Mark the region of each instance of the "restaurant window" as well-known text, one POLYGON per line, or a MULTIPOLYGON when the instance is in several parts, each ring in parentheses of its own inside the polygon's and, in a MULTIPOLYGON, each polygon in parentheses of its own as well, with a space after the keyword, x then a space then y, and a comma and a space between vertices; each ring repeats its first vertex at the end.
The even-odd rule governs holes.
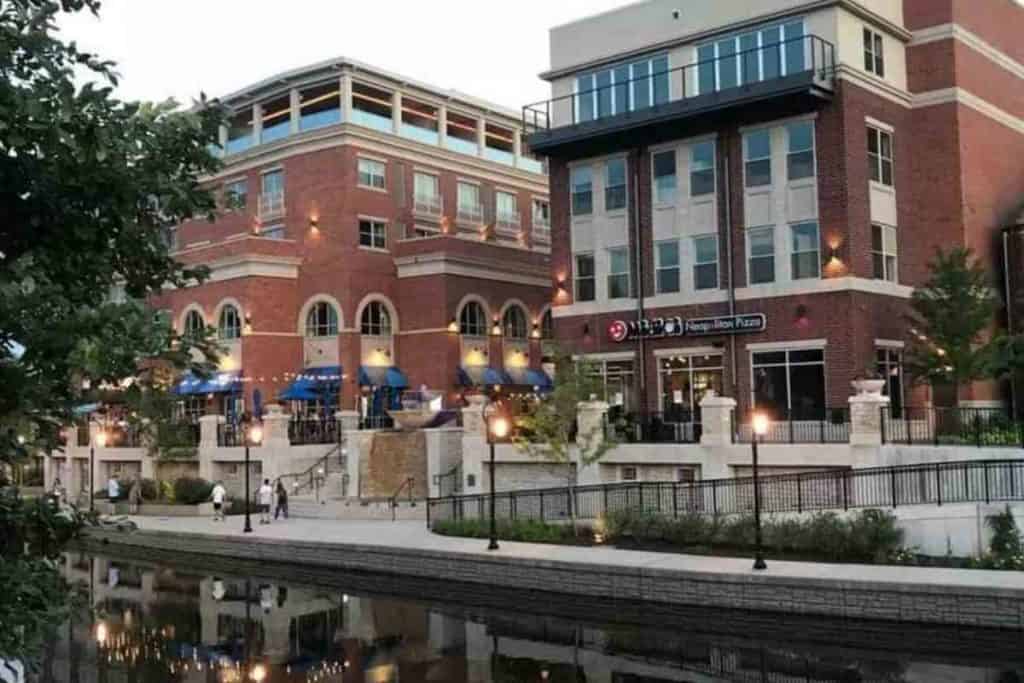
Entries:
POLYGON ((241 335, 241 319, 237 308, 232 305, 225 305, 221 310, 218 323, 218 338, 225 341, 239 339, 241 335))
POLYGON ((676 153, 674 149, 655 153, 652 160, 653 170, 655 203, 670 205, 676 202, 677 188, 676 153))
POLYGON ((775 282, 775 263, 774 228, 770 227, 751 228, 747 232, 748 256, 748 277, 750 285, 775 282))
POLYGON ((877 224, 873 224, 871 228, 872 234, 872 244, 873 274, 874 279, 897 282, 897 232, 895 227, 877 224))
POLYGON ((528 325, 526 315, 521 307, 517 305, 511 305, 506 311, 503 316, 502 325, 503 334, 505 338, 516 340, 526 339, 528 334, 528 325))
POLYGON ((889 187, 893 186, 893 147, 892 134, 873 127, 867 127, 867 134, 869 170, 871 180, 889 187))
POLYGON ((386 167, 385 163, 370 159, 358 158, 358 183, 360 186, 374 189, 385 189, 386 183, 386 167))
POLYGON ((679 244, 678 240, 667 240, 656 243, 656 290, 656 294, 675 293, 680 291, 680 275, 679 244))
POLYGON ((594 301, 596 296, 595 277, 595 270, 594 257, 592 253, 575 254, 575 268, 574 272, 575 288, 575 301, 594 301))
POLYGON ((808 222, 790 226, 792 240, 791 265, 792 271, 791 276, 793 280, 820 277, 820 244, 818 224, 814 222, 808 222))
POLYGON ((763 129, 746 133, 744 137, 745 181, 745 187, 758 187, 772 184, 771 161, 771 139, 770 130, 763 129))
POLYGON ((661 393, 661 408, 665 421, 680 422, 700 422, 699 415, 700 402, 710 390, 722 394, 724 379, 724 370, 722 354, 699 354, 697 355, 680 355, 658 359, 661 393))
POLYGON ((361 334, 369 336, 382 337, 392 336, 392 326, 391 317, 385 305, 379 301, 371 301, 364 308, 361 317, 361 334))
POLYGON ((690 145, 690 196, 700 196, 715 193, 715 141, 706 141, 690 145))
POLYGON ((488 322, 487 315, 483 307, 480 303, 473 301, 469 301, 463 308, 460 314, 459 324, 460 334, 468 336, 473 336, 482 337, 487 335, 488 327, 488 322))
POLYGON ((605 182, 604 195, 606 212, 626 208, 626 161, 622 158, 617 158, 608 161, 605 166, 605 182))
POLYGON ((572 216, 592 214, 593 198, 592 194, 593 175, 592 168, 588 166, 581 166, 571 170, 571 200, 572 216))
POLYGON ((752 353, 754 407, 759 411, 763 411, 773 420, 793 419, 818 420, 823 419, 825 414, 825 366, 823 349, 806 349, 752 353))
POLYGON ((718 240, 717 235, 706 235, 693 238, 695 260, 694 265, 694 286, 695 290, 717 289, 719 285, 718 278, 718 240))
POLYGON ((321 301, 315 303, 307 314, 305 336, 315 338, 330 337, 338 334, 338 322, 337 313, 332 305, 326 302, 321 301))
POLYGON ((883 44, 883 39, 882 35, 868 28, 863 28, 864 60, 865 70, 883 78, 885 74, 883 44))
POLYGON ((630 298, 630 282, 631 278, 629 252, 628 247, 616 247, 608 250, 609 258, 609 270, 607 282, 607 297, 611 299, 630 298))
POLYGON ((811 177, 815 176, 814 141, 814 124, 809 120, 788 124, 785 128, 787 136, 788 151, 787 156, 787 176, 789 181, 811 177))
POLYGON ((603 394, 602 398, 612 407, 610 413, 628 412, 634 409, 635 404, 634 395, 634 362, 630 360, 622 360, 620 361, 596 361, 592 363, 594 372, 600 384, 603 394))
POLYGON ((876 352, 876 370, 879 376, 885 380, 885 384, 882 393, 890 398, 889 405, 892 417, 901 417, 904 403, 902 354, 901 350, 893 348, 879 348, 876 352))

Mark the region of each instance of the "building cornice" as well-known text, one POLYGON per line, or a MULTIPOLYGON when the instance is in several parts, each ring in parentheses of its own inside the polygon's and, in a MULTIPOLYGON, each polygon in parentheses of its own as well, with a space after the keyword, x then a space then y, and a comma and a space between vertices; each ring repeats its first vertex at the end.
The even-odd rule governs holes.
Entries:
POLYGON ((432 253, 394 258, 398 279, 438 275, 459 276, 547 288, 551 288, 551 280, 544 269, 521 265, 515 270, 508 268, 508 264, 503 264, 490 260, 445 253, 432 253))
POLYGON ((261 277, 285 279, 297 279, 299 266, 302 262, 302 258, 249 254, 229 257, 213 261, 205 265, 209 268, 209 277, 207 282, 215 282, 246 277, 261 277))
POLYGON ((1003 110, 962 88, 954 87, 914 94, 913 108, 921 108, 952 103, 968 107, 994 120, 1019 133, 1024 134, 1024 119, 1003 110))
POLYGON ((996 47, 962 26, 954 23, 947 23, 915 31, 909 47, 947 40, 955 40, 969 47, 1018 78, 1024 79, 1024 65, 996 47))

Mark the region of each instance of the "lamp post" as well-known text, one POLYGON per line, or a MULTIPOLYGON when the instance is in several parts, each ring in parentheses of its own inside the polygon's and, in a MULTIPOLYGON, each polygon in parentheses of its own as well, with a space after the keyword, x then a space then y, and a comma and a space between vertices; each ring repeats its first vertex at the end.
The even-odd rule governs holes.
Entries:
POLYGON ((94 474, 95 458, 95 446, 102 448, 106 446, 106 434, 102 429, 97 431, 93 439, 90 443, 89 470, 89 509, 91 515, 95 510, 94 506, 95 482, 94 474))
POLYGON ((495 469, 495 439, 503 439, 507 436, 509 429, 509 423, 506 417, 491 414, 486 417, 487 439, 489 444, 490 504, 490 537, 488 550, 495 550, 499 548, 497 537, 496 516, 496 492, 495 469))
POLYGON ((252 533, 251 518, 250 513, 251 505, 250 482, 250 445, 259 445, 262 440, 262 427, 257 423, 253 423, 250 416, 246 415, 243 419, 245 483, 245 518, 244 533, 252 533))
POLYGON ((754 496, 755 536, 755 560, 753 570, 763 570, 767 568, 763 555, 760 510, 759 472, 758 467, 758 447, 760 439, 766 434, 768 427, 768 419, 763 413, 755 413, 752 418, 752 461, 754 496))

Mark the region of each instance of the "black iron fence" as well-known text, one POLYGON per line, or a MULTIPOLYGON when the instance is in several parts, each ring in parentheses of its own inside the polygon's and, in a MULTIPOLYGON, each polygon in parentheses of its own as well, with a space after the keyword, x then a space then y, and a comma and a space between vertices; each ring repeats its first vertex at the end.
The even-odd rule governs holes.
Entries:
POLYGON ((339 421, 332 416, 317 417, 295 416, 289 421, 288 432, 290 445, 305 445, 338 443, 340 437, 339 430, 339 421))
MULTIPOLYGON (((767 433, 760 438, 761 443, 775 444, 784 443, 792 444, 805 443, 848 443, 850 432, 850 413, 848 405, 841 407, 785 410, 769 420, 767 433)), ((734 440, 738 443, 750 443, 753 438, 753 429, 750 423, 735 424, 734 415, 734 440)))
POLYGON ((389 415, 383 414, 382 415, 366 416, 360 418, 359 427, 362 430, 393 429, 394 425, 394 421, 389 415))
MULTIPOLYGON (((993 502, 1024 500, 1024 460, 977 460, 877 468, 831 470, 758 477, 762 512, 779 513, 895 507, 911 505, 993 502)), ((546 521, 561 521, 570 518, 570 502, 574 504, 577 518, 592 519, 614 512, 632 511, 677 517, 684 514, 744 514, 753 512, 754 479, 748 477, 690 482, 639 482, 578 486, 570 493, 569 487, 500 492, 496 494, 496 515, 501 519, 526 519, 546 521)), ((428 526, 443 520, 482 519, 489 515, 489 495, 485 493, 432 498, 427 501, 428 526)))
POLYGON ((931 445, 956 445, 982 447, 1024 447, 1024 421, 1014 418, 1003 408, 982 408, 964 407, 950 408, 928 407, 906 407, 895 410, 886 407, 881 410, 880 423, 883 443, 931 445))
POLYGON ((176 422, 158 424, 156 436, 158 446, 169 448, 197 448, 200 441, 200 425, 198 421, 185 420, 176 422))
POLYGON ((702 429, 699 420, 699 416, 690 411, 676 412, 635 412, 623 413, 616 416, 606 416, 604 424, 605 437, 621 443, 699 443, 702 429))
POLYGON ((217 445, 220 447, 240 447, 244 445, 245 429, 243 425, 235 422, 228 422, 217 425, 217 445))

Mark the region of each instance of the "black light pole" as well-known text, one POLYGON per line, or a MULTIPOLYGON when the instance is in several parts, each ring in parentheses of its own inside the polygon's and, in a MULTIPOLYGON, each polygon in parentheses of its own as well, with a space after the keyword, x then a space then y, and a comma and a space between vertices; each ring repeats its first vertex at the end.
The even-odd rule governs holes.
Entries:
POLYGON ((765 570, 767 566, 763 556, 760 508, 759 474, 758 463, 758 443, 767 430, 768 425, 766 415, 755 413, 752 420, 752 460, 754 495, 755 537, 755 560, 753 570, 765 570))
POLYGON ((106 440, 106 433, 100 429, 90 441, 89 472, 89 506, 90 514, 94 513, 94 501, 95 487, 94 472, 95 450, 95 445, 99 445, 101 448, 105 446, 106 440))
POLYGON ((258 445, 262 439, 262 430, 259 424, 253 424, 251 416, 245 413, 242 418, 244 449, 245 487, 245 525, 243 531, 245 533, 252 533, 251 518, 250 514, 251 504, 250 481, 250 444, 258 445))
POLYGON ((504 438, 508 432, 508 420, 501 416, 487 415, 485 424, 487 432, 487 439, 489 444, 490 502, 490 537, 488 550, 495 550, 499 549, 497 536, 496 517, 495 443, 495 438, 504 438))

